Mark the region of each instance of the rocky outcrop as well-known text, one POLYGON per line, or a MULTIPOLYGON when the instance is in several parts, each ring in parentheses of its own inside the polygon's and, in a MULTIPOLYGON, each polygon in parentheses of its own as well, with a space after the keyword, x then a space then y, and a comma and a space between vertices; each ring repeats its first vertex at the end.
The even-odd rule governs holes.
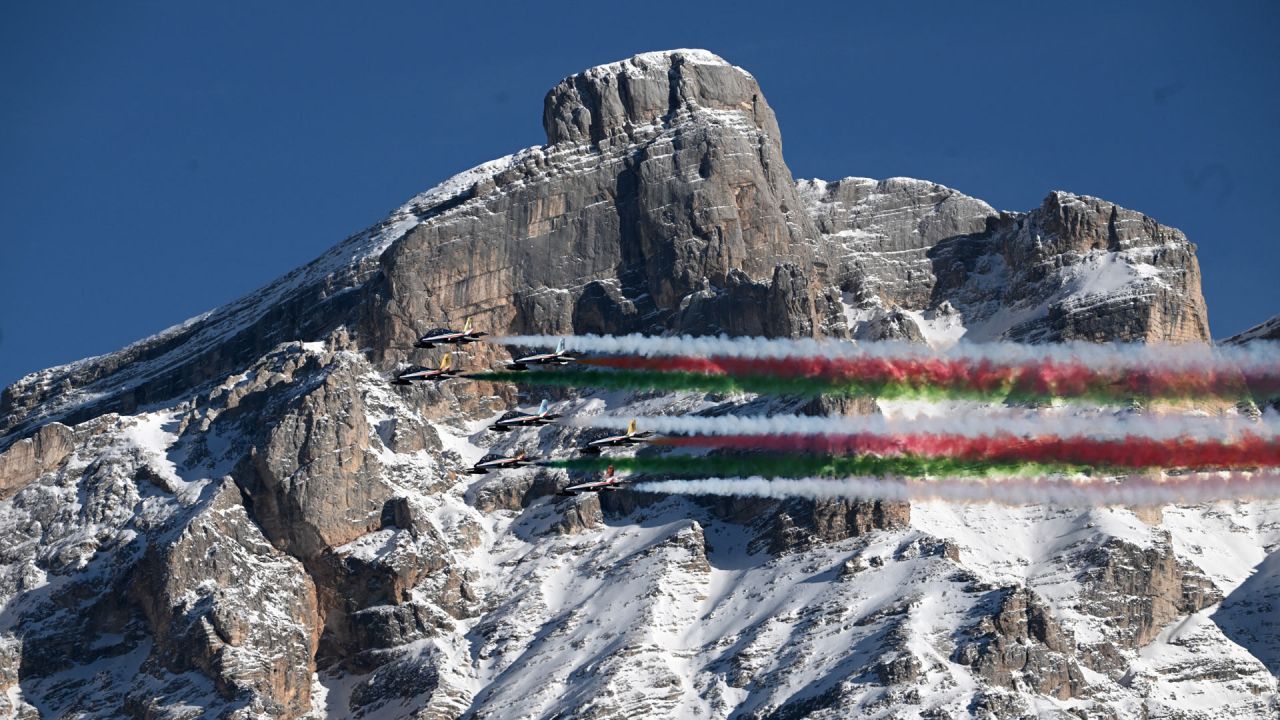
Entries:
POLYGON ((566 142, 589 143, 598 147, 616 145, 627 147, 647 139, 641 128, 671 123, 677 114, 707 111, 743 112, 756 128, 775 139, 781 138, 773 112, 764 101, 759 86, 749 74, 706 51, 693 49, 639 54, 623 61, 592 68, 563 80, 549 92, 545 99, 543 123, 549 144, 566 142))
POLYGON ((787 501, 778 510, 765 513, 766 529, 757 542, 774 554, 792 552, 861 535, 877 529, 905 528, 910 522, 910 507, 908 503, 878 500, 866 502, 840 499, 810 501, 787 501))
POLYGON ((813 293, 805 273, 791 264, 776 266, 770 283, 756 282, 737 269, 729 271, 724 287, 715 288, 708 286, 685 297, 682 301, 676 326, 683 332, 696 335, 714 335, 784 337, 811 336, 822 334, 822 330, 836 331, 839 321, 839 295, 832 290, 822 293, 813 293), (743 313, 742 308, 752 308, 753 312, 743 313))
POLYGON ((924 344, 926 340, 916 320, 899 308, 886 309, 877 307, 869 311, 867 319, 857 324, 854 330, 854 339, 867 342, 890 341, 901 341, 913 343, 924 344))
POLYGON ((252 500, 254 516, 272 542, 293 555, 305 558, 316 557, 328 547, 342 545, 379 527, 383 505, 392 498, 393 490, 383 479, 376 453, 371 450, 372 433, 361 396, 353 390, 356 383, 352 366, 340 363, 326 371, 313 388, 294 390, 286 405, 278 410, 278 419, 251 451, 248 465, 237 474, 252 500))
POLYGON ((823 306, 815 270, 816 236, 783 162, 777 125, 753 78, 711 55, 679 52, 643 56, 568 78, 548 94, 545 120, 549 145, 516 157, 475 188, 465 203, 414 229, 383 256, 385 306, 371 331, 377 348, 406 347, 423 324, 466 315, 486 327, 518 332, 720 329, 737 333, 812 334, 823 306), (760 320, 726 310, 744 300, 772 306, 760 320))
POLYGON ((0 455, 0 500, 10 497, 19 489, 34 481, 43 473, 56 470, 74 449, 73 432, 67 427, 59 423, 52 423, 43 427, 32 436, 15 443, 0 455))
POLYGON ((938 244, 985 233, 988 222, 1000 214, 984 202, 938 184, 903 177, 879 181, 862 178, 847 178, 838 181, 802 180, 796 185, 818 230, 829 245, 836 263, 834 280, 844 291, 854 293, 860 301, 879 297, 886 305, 922 309, 933 304, 933 288, 936 281, 930 251, 938 244))
POLYGON ((1040 207, 1011 224, 1003 217, 997 243, 1014 283, 1005 289, 1002 304, 1015 307, 1031 305, 1048 308, 1046 317, 1023 320, 1008 329, 1008 338, 1021 341, 1089 340, 1096 341, 1209 342, 1210 334, 1195 248, 1182 233, 1146 216, 1096 198, 1053 191, 1040 207))
POLYGON ((802 181, 798 187, 832 252, 844 247, 837 281, 860 308, 899 308, 919 312, 937 311, 944 303, 958 311, 967 330, 964 337, 977 341, 1008 339, 1023 342, 1089 341, 1208 342, 1210 337, 1195 248, 1182 233, 1143 215, 1096 198, 1057 191, 1050 193, 1040 207, 1027 213, 997 212, 985 204, 933 183, 903 179, 880 181, 850 178, 838 182, 802 181))
POLYGON ((1164 626, 1178 617, 1193 613, 1220 601, 1223 595, 1210 579, 1188 562, 1177 559, 1168 532, 1158 530, 1154 544, 1144 548, 1114 537, 1090 551, 1082 559, 1084 567, 1079 576, 1083 586, 1078 607, 1081 611, 1102 619, 1108 629, 1106 638, 1085 657, 1091 667, 1103 672, 1117 673, 1125 668, 1117 649, 1137 649, 1150 643, 1164 626))
POLYGON ((974 668, 977 674, 991 684, 1013 690, 1025 690, 1063 700, 1081 696, 1088 688, 1083 673, 1073 657, 1076 651, 1074 637, 1060 626, 1045 602, 1033 591, 1017 587, 996 591, 999 597, 995 612, 967 630, 965 640, 956 647, 955 660, 974 668))
POLYGON ((272 547, 248 517, 238 488, 228 477, 214 487, 205 507, 166 543, 151 543, 131 585, 131 596, 145 610, 154 645, 124 705, 138 718, 168 715, 164 694, 156 694, 156 685, 166 686, 169 694, 178 695, 197 686, 182 675, 194 670, 212 681, 217 695, 232 709, 229 717, 298 717, 311 710, 311 678, 318 639, 318 615, 314 587, 301 564, 272 547))

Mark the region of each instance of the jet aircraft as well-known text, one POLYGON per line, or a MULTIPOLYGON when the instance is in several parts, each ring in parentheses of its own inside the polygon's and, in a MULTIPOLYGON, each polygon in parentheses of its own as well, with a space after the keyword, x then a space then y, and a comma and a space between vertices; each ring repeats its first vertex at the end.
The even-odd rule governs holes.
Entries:
POLYGON ((599 439, 590 442, 579 450, 584 454, 599 455, 603 449, 611 447, 625 447, 648 442, 654 434, 648 431, 642 432, 637 432, 637 421, 633 419, 629 424, 624 434, 599 439))
POLYGON ((392 383, 398 385, 411 385, 414 380, 422 380, 439 381, 456 377, 459 371, 452 366, 452 353, 446 353, 441 359, 439 367, 435 370, 418 366, 412 367, 396 376, 392 383))
POLYGON ((472 474, 486 475, 489 471, 523 467, 534 464, 539 458, 527 456, 526 452, 521 452, 513 456, 503 456, 499 454, 488 454, 481 458, 468 472, 472 474))
POLYGON ((414 347, 428 349, 432 348, 439 344, 449 344, 460 345, 479 341, 482 337, 487 336, 486 332, 472 330, 472 321, 467 319, 461 332, 456 331, 446 328, 432 329, 422 336, 414 343, 414 347))
POLYGON ((550 413, 548 409, 548 400, 543 400, 535 413, 524 413, 517 411, 509 412, 500 417, 489 429, 499 432, 506 432, 514 428, 546 425, 561 417, 559 414, 550 413))
POLYGON ((573 496, 585 492, 617 491, 627 481, 614 477, 614 466, 609 466, 601 480, 571 485, 559 491, 556 495, 565 496, 573 496))
POLYGON ((550 353, 543 353, 517 358, 505 366, 510 370, 519 371, 527 370, 529 365, 566 365, 576 361, 576 357, 565 350, 565 342, 562 338, 558 343, 555 350, 550 353))

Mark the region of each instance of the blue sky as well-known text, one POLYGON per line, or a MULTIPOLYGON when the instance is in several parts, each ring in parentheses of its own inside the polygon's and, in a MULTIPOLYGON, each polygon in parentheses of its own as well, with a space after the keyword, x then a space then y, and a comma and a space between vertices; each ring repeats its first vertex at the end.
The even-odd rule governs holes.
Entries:
POLYGON ((1198 244, 1213 333, 1221 338, 1280 312, 1280 245, 1275 230, 1280 211, 1280 3, 984 2, 775 3, 245 3, 4 3, 0 14, 0 386, 29 371, 112 350, 237 297, 296 267, 452 173, 545 140, 540 124, 542 96, 560 78, 581 69, 648 50, 704 46, 754 73, 780 120, 787 163, 797 178, 914 176, 944 183, 1007 210, 1028 210, 1054 188, 1103 197, 1182 229, 1198 244))

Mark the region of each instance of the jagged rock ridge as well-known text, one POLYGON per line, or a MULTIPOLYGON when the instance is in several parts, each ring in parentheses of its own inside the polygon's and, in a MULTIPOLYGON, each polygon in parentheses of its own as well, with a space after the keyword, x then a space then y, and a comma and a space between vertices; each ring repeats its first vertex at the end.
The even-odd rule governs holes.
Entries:
MULTIPOLYGON (((580 443, 582 430, 564 426, 492 440, 476 424, 513 400, 507 389, 471 385, 392 391, 383 376, 400 362, 429 358, 410 345, 421 328, 468 317, 494 332, 673 332, 891 337, 946 343, 956 338, 1208 340, 1194 249, 1178 231, 1097 199, 1056 192, 1029 214, 1002 213, 947 188, 911 179, 794 182, 783 160, 777 121, 751 75, 702 50, 645 54, 569 77, 549 92, 542 113, 549 143, 469 170, 408 202, 385 221, 256 294, 116 353, 25 377, 0 397, 0 701, 11 714, 159 717, 463 717, 808 717, 997 714, 1260 716, 1275 709, 1273 636, 1248 620, 1275 586, 1245 578, 1271 561, 1280 538, 1280 509, 1271 504, 1164 509, 1165 532, 1148 527, 1131 511, 839 502, 689 501, 627 494, 553 501, 565 474, 540 468, 479 480, 460 473, 486 449, 555 451, 580 443), (1188 693, 1214 700, 1200 705, 1170 699, 1188 693)), ((610 412, 634 402, 669 412, 875 412, 873 401, 795 405, 716 397, 611 398, 610 412)), ((601 413, 605 398, 562 394, 565 412, 601 413)), ((479 345, 465 362, 484 367, 501 351, 479 345)))

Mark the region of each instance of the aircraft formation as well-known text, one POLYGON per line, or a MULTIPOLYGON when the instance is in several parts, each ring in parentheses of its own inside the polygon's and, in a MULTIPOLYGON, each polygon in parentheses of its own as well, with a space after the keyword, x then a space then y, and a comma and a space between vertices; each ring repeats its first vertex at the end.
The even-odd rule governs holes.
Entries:
MULTIPOLYGON (((390 383, 400 386, 409 386, 417 382, 439 382, 451 379, 467 379, 471 377, 454 365, 452 350, 442 356, 436 368, 412 366, 396 374, 390 383)), ((522 428, 549 425, 560 419, 561 415, 550 411, 547 400, 543 400, 535 411, 512 410, 499 417, 487 430, 503 433, 522 428)), ((429 330, 415 341, 414 348, 429 349, 444 345, 459 346, 482 341, 489 333, 474 330, 469 318, 459 332, 446 327, 429 330)), ((553 351, 518 357, 503 366, 508 372, 527 372, 532 366, 563 367, 578 361, 582 357, 567 350, 562 339, 553 351)), ((578 450, 585 456, 600 456, 605 449, 630 447, 649 442, 655 434, 638 430, 636 421, 632 420, 625 432, 591 441, 578 450)), ((490 472, 541 465, 547 462, 547 458, 533 457, 522 451, 512 456, 491 453, 483 456, 467 473, 484 476, 490 472)), ((614 467, 609 466, 597 480, 569 485, 558 492, 559 496, 572 496, 587 492, 613 491, 621 488, 627 481, 616 476, 614 467)))
MULTIPOLYGON (((393 384, 438 383, 454 379, 613 390, 750 394, 789 397, 841 396, 976 401, 981 410, 929 418, 763 416, 657 416, 630 421, 623 432, 584 442, 573 459, 487 454, 468 471, 477 475, 531 465, 600 474, 595 480, 568 485, 559 495, 615 490, 628 485, 641 492, 745 496, 1067 504, 1080 506, 1280 498, 1280 413, 1256 410, 1259 405, 1280 405, 1280 344, 1204 348, 1068 343, 1030 346, 1013 343, 972 343, 941 350, 913 343, 857 343, 807 338, 620 336, 576 336, 569 352, 564 338, 552 336, 490 336, 467 323, 462 330, 435 329, 418 338, 414 347, 462 346, 481 341, 517 347, 555 347, 552 351, 520 356, 494 369, 461 373, 450 350, 435 368, 413 366, 394 375, 393 384), (1206 401, 1256 408, 1254 413, 1202 418, 1193 408, 1206 401), (701 451, 605 456, 605 452, 647 443, 701 451), (1030 400, 1035 404, 1076 403, 1093 408, 1050 416, 1019 408, 1030 400), (1118 411, 1136 402, 1166 404, 1175 410, 1146 415, 1118 411)), ((537 409, 508 411, 488 427, 497 434, 561 421, 544 400, 537 409)), ((573 423, 621 431, 620 417, 598 416, 573 423)))

